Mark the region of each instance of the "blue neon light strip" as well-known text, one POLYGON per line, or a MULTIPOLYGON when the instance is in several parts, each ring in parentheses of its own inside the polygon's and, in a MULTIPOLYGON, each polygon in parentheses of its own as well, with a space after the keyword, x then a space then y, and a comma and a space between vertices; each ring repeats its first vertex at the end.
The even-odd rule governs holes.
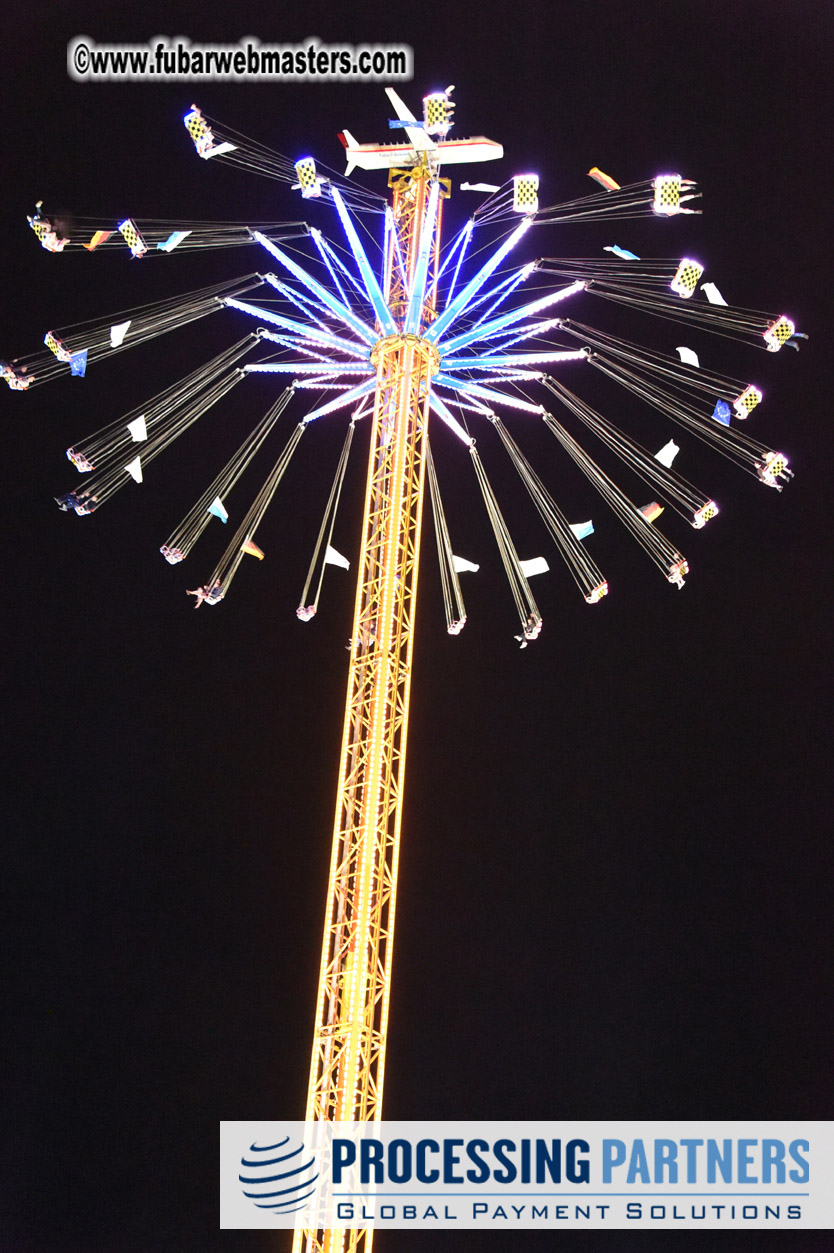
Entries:
POLYGON ((375 372, 370 364, 366 365, 355 363, 339 363, 330 365, 319 362, 273 362, 271 363, 252 363, 243 367, 244 371, 271 373, 302 373, 328 375, 335 377, 345 374, 364 374, 369 375, 375 372))
POLYGON ((325 306, 309 297, 296 292, 286 284, 281 281, 274 275, 269 274, 262 276, 266 281, 294 304, 307 316, 313 316, 313 320, 323 329, 327 329, 325 323, 321 322, 319 317, 311 314, 311 308, 315 309, 316 314, 327 314, 328 310, 325 306))
POLYGON ((476 380, 471 380, 479 383, 492 382, 500 383, 512 380, 536 381, 544 377, 544 370, 537 371, 518 369, 499 369, 487 372, 486 377, 476 380))
POLYGON ((367 300, 367 296, 363 286, 350 271, 327 240, 322 236, 321 241, 325 250, 347 278, 358 294, 363 301, 367 300))
POLYGON ((497 404, 504 405, 537 414, 541 413, 541 407, 519 399, 514 396, 508 396, 504 394, 471 382, 458 380, 439 372, 433 379, 433 385, 449 387, 453 390, 497 404))
POLYGON ((317 326, 326 333, 332 333, 328 324, 322 320, 322 315, 328 315, 330 311, 308 294, 301 291, 296 291, 280 280, 273 274, 269 273, 261 276, 264 280, 274 287, 279 294, 288 298, 317 326))
POLYGON ((369 344, 376 342, 377 336, 371 327, 356 315, 299 265, 283 250, 259 232, 254 232, 254 238, 260 243, 293 274, 303 282, 331 311, 341 321, 350 326, 359 337, 369 344))
POLYGON ((301 379, 296 377, 291 386, 296 389, 304 389, 328 391, 341 391, 345 392, 351 389, 353 385, 349 383, 341 383, 333 382, 329 377, 323 376, 317 376, 317 377, 301 379))
POLYGON ((470 240, 474 226, 474 220, 470 219, 464 228, 461 236, 462 244, 460 254, 453 274, 451 283, 446 298, 447 303, 451 301, 456 284, 462 262, 470 240))
POLYGON ((321 234, 316 228, 311 228, 310 233, 323 260, 328 269, 329 273, 345 304, 348 303, 345 293, 341 286, 334 270, 331 262, 323 246, 321 234))
POLYGON ((317 351, 309 346, 309 341, 305 342, 296 337, 282 336, 262 330, 261 338, 274 342, 298 352, 302 352, 317 359, 325 364, 329 364, 331 358, 324 355, 321 351, 317 351))
MULTIPOLYGON (((397 328, 385 302, 375 276, 372 271, 352 221, 340 193, 335 186, 331 186, 331 193, 367 291, 368 297, 381 327, 385 335, 395 335, 397 328)), ((372 332, 373 342, 378 337, 372 332)))
MULTIPOLYGON (((443 346, 446 353, 450 352, 492 335, 505 328, 584 289, 585 283, 582 279, 567 287, 522 306, 488 322, 464 332, 450 340, 443 346)), ((431 329, 435 331, 442 319, 438 320, 431 329)))
POLYGON ((404 329, 405 334, 418 335, 421 328, 421 317, 424 304, 425 290, 431 247, 434 237, 434 230, 439 194, 439 184, 435 182, 431 189, 430 196, 423 223, 404 329))
POLYGON ((498 296, 482 314, 474 325, 479 325, 486 321, 489 316, 520 284, 532 271, 532 266, 526 266, 501 284, 494 288, 481 299, 488 299, 493 295, 498 296))
POLYGON ((323 331, 318 331, 314 328, 268 310, 231 297, 225 297, 223 303, 257 318, 262 318, 267 321, 298 334, 310 341, 324 344, 357 358, 366 358, 368 354, 353 342, 323 331))
MULTIPOLYGON (((473 224, 471 220, 460 230, 446 251, 446 255, 440 266, 436 277, 429 291, 429 298, 435 293, 439 282, 446 270, 461 246, 467 244, 472 231, 473 224)), ((447 295, 446 300, 450 299, 454 286, 454 280, 447 295)), ((459 261, 455 273, 455 279, 460 266, 459 261)))
POLYGON ((472 298, 531 226, 531 219, 525 218, 512 234, 484 265, 456 298, 445 309, 438 319, 426 333, 425 338, 428 342, 435 342, 448 326, 465 308, 472 298))
POLYGON ((486 369, 501 367, 523 367, 538 363, 585 358, 588 353, 583 350, 557 350, 549 352, 508 353, 475 357, 444 358, 444 370, 471 368, 486 369))
POLYGON ((519 328, 515 328, 510 332, 505 331, 501 333, 491 335, 487 337, 496 341, 504 341, 490 344, 488 351, 494 352, 503 351, 514 345, 541 336, 562 324, 561 317, 528 324, 519 328))
POLYGON ((457 251, 461 246, 465 247, 472 233, 474 223, 471 218, 458 233, 447 250, 447 254, 440 266, 438 273, 438 279, 440 279, 451 262, 457 251))
POLYGON ((347 405, 374 390, 376 386, 376 376, 366 382, 338 397, 308 414, 302 421, 305 425, 317 418, 347 405))
POLYGON ((455 397, 455 402, 459 409, 477 413, 481 415, 489 414, 491 411, 486 405, 479 404, 472 399, 470 404, 458 397, 455 397))
POLYGON ((381 287, 384 293, 389 291, 390 287, 389 263, 389 259, 393 260, 390 247, 392 232, 392 217, 389 206, 386 205, 384 216, 384 232, 383 245, 381 287))
POLYGON ((468 447, 474 442, 448 408, 442 398, 431 390, 429 401, 430 407, 441 419, 468 447))

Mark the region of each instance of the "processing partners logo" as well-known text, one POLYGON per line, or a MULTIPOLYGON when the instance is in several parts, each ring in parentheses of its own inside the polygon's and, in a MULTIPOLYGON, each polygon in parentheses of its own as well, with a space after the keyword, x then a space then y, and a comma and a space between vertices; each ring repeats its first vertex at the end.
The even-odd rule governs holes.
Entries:
POLYGON ((244 1195, 257 1209, 270 1211, 274 1214, 296 1214, 303 1210, 315 1193, 319 1172, 317 1168, 315 1152, 301 1143, 293 1142, 290 1136, 285 1136, 276 1142, 267 1144, 252 1143, 240 1159, 239 1181, 244 1195))
POLYGON ((834 1122, 762 1121, 610 1121, 569 1122, 430 1122, 328 1123, 222 1122, 220 1128, 220 1229, 385 1230, 530 1230, 609 1229, 722 1230, 834 1229, 834 1122))

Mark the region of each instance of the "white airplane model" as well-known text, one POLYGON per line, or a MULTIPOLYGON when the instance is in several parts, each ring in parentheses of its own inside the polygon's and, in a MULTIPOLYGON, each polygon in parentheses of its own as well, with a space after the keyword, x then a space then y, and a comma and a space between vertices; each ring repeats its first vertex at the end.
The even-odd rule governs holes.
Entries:
POLYGON ((346 150, 347 163, 346 176, 358 167, 366 170, 409 167, 418 164, 425 155, 432 166, 500 159, 503 155, 503 146, 484 137, 460 140, 433 139, 425 128, 425 124, 417 120, 392 87, 385 90, 404 128, 409 142, 402 144, 359 144, 347 129, 338 136, 346 150))

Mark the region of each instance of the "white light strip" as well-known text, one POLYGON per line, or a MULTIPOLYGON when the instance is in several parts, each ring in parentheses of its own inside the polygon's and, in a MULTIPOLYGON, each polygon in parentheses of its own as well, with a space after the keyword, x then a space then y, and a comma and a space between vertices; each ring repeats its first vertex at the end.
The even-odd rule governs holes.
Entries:
POLYGON ((243 367, 245 372, 330 374, 337 376, 343 374, 371 374, 375 372, 370 364, 366 365, 358 363, 336 363, 332 364, 320 362, 280 362, 278 363, 253 363, 243 367))
POLYGON ((535 371, 529 370, 501 368, 487 374, 487 377, 476 380, 463 380, 466 381, 475 381, 479 383, 483 383, 492 382, 499 383, 511 380, 517 380, 534 381, 544 377, 544 371, 535 371))
POLYGON ((284 265, 287 269, 304 283, 331 311, 338 318, 369 344, 375 342, 377 336, 371 327, 357 316, 321 284, 311 276, 285 252, 260 232, 253 232, 254 238, 284 265))
POLYGON ((339 282, 331 261, 324 247, 321 232, 316 228, 310 227, 310 233, 319 252, 330 274, 332 279, 346 305, 348 302, 347 297, 339 282))
POLYGON ((514 291, 516 287, 536 270, 536 262, 530 262, 479 298, 471 307, 471 312, 481 304, 495 296, 496 298, 473 324, 473 328, 485 322, 491 313, 514 291))
POLYGON ((429 398, 430 407, 464 444, 471 447, 474 442, 448 408, 442 398, 432 391, 429 398))
MULTIPOLYGON (((352 251, 360 271, 371 304, 382 329, 386 335, 396 334, 397 329, 369 263, 352 221, 342 198, 337 188, 331 184, 331 193, 352 251)), ((374 334, 374 340, 378 337, 374 334)))
POLYGON ((586 285, 585 280, 578 280, 567 287, 531 302, 507 313, 491 321, 473 328, 453 338, 444 345, 444 352, 449 352, 484 338, 490 337, 502 329, 555 304, 583 290, 586 285))
POLYGON ((362 284, 351 272, 327 240, 322 235, 321 240, 325 250, 351 284, 362 300, 366 300, 367 296, 364 288, 362 284))
POLYGON ((384 216, 384 229, 382 257, 381 289, 384 295, 390 291, 390 277, 388 274, 389 253, 391 252, 391 244, 392 240, 391 227, 392 218, 389 206, 386 204, 384 216))
POLYGON ((584 359, 588 354, 588 349, 543 352, 513 353, 449 359, 445 358, 443 364, 445 370, 469 368, 485 369, 504 366, 515 367, 523 367, 531 364, 567 360, 584 359))
POLYGON ((309 346, 309 342, 298 337, 292 338, 271 333, 261 328, 260 337, 279 344, 294 351, 302 352, 317 359, 326 364, 331 360, 320 352, 309 346))
POLYGON ((309 317, 325 330, 327 326, 321 319, 322 315, 328 315, 328 310, 321 302, 314 300, 310 297, 295 291, 288 285, 282 282, 273 274, 263 276, 280 294, 290 300, 305 316, 309 317))
POLYGON ((542 337, 548 331, 562 325, 562 319, 558 318, 539 322, 530 323, 520 328, 515 328, 508 334, 505 330, 487 338, 502 340, 500 345, 490 345, 488 351, 494 351, 505 350, 526 340, 542 337))
POLYGON ((431 246, 434 238, 434 230, 439 194, 439 184, 435 182, 432 186, 422 228, 404 329, 404 333, 414 335, 419 334, 425 294, 425 290, 431 246))
POLYGON ((376 378, 374 377, 315 410, 308 414, 302 421, 305 425, 324 414, 338 410, 374 390, 376 386, 376 378))
POLYGON ((461 265, 463 261, 463 255, 470 244, 473 229, 475 229, 475 218, 470 218, 463 230, 463 242, 461 248, 461 256, 457 258, 457 264, 455 271, 452 275, 452 280, 446 294, 446 303, 450 302, 457 283, 457 277, 461 270, 461 265))
MULTIPOLYGON (((298 334, 309 341, 326 345, 335 348, 357 358, 367 358, 367 348, 363 351, 356 344, 329 333, 316 331, 315 327, 310 327, 291 319, 284 317, 269 310, 226 296, 223 303, 257 318, 260 318, 298 334)), ((269 337, 268 332, 265 337, 269 337)))
POLYGON ((433 379, 433 384, 447 387, 462 392, 466 395, 474 396, 495 403, 502 404, 536 414, 541 413, 541 406, 500 393, 474 383, 459 381, 439 373, 433 379))
POLYGON ((330 377, 324 376, 308 379, 297 379, 293 381, 292 387, 295 389, 303 389, 329 391, 348 391, 355 386, 350 383, 337 383, 332 381, 330 377))
POLYGON ((499 265, 504 258, 520 240, 532 224, 532 219, 526 218, 485 264, 457 297, 446 308, 437 320, 427 332, 425 338, 430 342, 435 342, 451 322, 456 318, 499 265))

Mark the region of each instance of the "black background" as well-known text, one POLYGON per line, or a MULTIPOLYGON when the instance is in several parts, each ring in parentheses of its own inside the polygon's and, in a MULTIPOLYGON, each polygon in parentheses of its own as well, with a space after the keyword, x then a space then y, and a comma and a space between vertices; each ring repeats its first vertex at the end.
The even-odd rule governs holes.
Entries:
MULTIPOLYGON (((810 342, 775 356, 659 321, 625 315, 619 332, 657 348, 696 347, 704 364, 760 383, 767 396, 748 429, 790 456, 797 480, 780 496, 684 437, 678 467, 720 501, 722 514, 700 533, 667 512, 661 525, 691 561, 685 590, 669 588, 558 450, 519 414, 506 419, 572 519, 595 518, 591 551, 612 585, 601 606, 586 607, 558 565, 534 586, 546 623, 538 644, 518 652, 512 606, 464 450, 438 431, 434 449, 455 549, 483 567, 464 583, 470 622, 458 639, 445 633, 432 538, 425 532, 384 1113, 399 1119, 819 1119, 831 1115, 828 680, 830 413, 831 6, 820 3, 523 3, 465 7, 248 5, 239 13, 90 4, 5 13, 2 356, 36 351, 44 332, 263 267, 253 249, 132 261, 123 252, 50 256, 25 226, 35 200, 84 215, 257 220, 303 217, 301 201, 285 186, 197 160, 180 120, 190 103, 293 158, 310 152, 341 169, 337 132, 346 126, 362 141, 388 138, 383 85, 75 84, 65 76, 66 39, 83 33, 102 43, 183 34, 195 41, 399 41, 414 46, 415 80, 398 88, 415 111, 424 92, 456 83, 457 135, 483 134, 504 143, 504 161, 469 175, 496 181, 537 168, 546 205, 591 192, 590 165, 628 183, 673 168, 700 181, 703 218, 540 228, 529 254, 596 255, 613 242, 647 255, 696 254, 731 304, 791 314, 810 342)), ((303 1116, 352 610, 352 576, 330 569, 318 618, 303 626, 293 614, 345 427, 341 418, 309 433, 258 536, 267 560, 244 564, 228 601, 194 618, 182 588, 208 575, 222 543, 211 528, 185 568, 166 566, 156 549, 275 393, 268 380, 251 380, 92 519, 60 514, 51 499, 77 481, 63 449, 144 400, 251 328, 228 312, 23 395, 2 389, 8 686, 6 828, 10 1046, 0 1249, 12 1253, 164 1253, 283 1249, 287 1236, 216 1230, 217 1121, 303 1116)), ((487 430, 479 445, 524 557, 549 544, 487 430)), ((547 1247, 560 1234, 380 1234, 379 1250, 547 1247)), ((567 382, 637 433, 644 416, 616 387, 585 380, 578 365, 567 382)), ((826 1232, 723 1234, 720 1247, 831 1248, 826 1232)), ((358 454, 334 542, 356 562, 363 473, 358 454)), ((644 1233, 570 1233, 572 1248, 643 1248, 644 1233)), ((611 311, 586 297, 571 316, 614 328, 611 311)), ((447 239, 478 201, 461 192, 448 205, 447 239)), ((310 207, 310 220, 337 234, 327 210, 310 207)), ((690 1247, 713 1248, 707 1233, 688 1236, 690 1247)))

